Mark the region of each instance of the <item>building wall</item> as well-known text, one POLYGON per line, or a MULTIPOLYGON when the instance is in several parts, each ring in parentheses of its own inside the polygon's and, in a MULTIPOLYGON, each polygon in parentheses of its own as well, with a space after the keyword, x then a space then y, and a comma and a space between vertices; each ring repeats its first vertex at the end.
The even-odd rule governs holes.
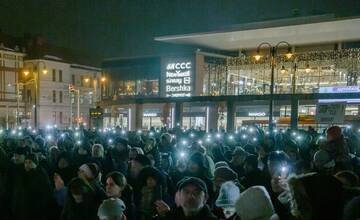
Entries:
MULTIPOLYGON (((96 86, 85 85, 87 84, 84 82, 86 78, 92 77, 97 79, 101 73, 100 69, 96 69, 91 67, 81 67, 60 61, 41 60, 30 60, 25 62, 26 67, 31 68, 33 73, 34 71, 33 64, 30 63, 40 64, 39 92, 38 121, 40 127, 44 127, 47 125, 56 125, 63 128, 70 126, 71 114, 71 105, 72 107, 73 123, 77 115, 77 93, 72 97, 69 91, 69 85, 73 84, 75 89, 80 91, 80 115, 83 119, 84 124, 88 122, 89 109, 95 106, 96 97, 100 97, 99 95, 95 95, 95 93, 99 93, 98 84, 93 80, 88 82, 96 86), (48 72, 47 74, 43 74, 44 64, 48 72)), ((34 99, 27 99, 27 110, 29 117, 28 123, 33 124, 34 116, 34 99)), ((31 91, 31 96, 35 98, 35 89, 33 83, 26 88, 31 91)))
POLYGON ((17 102, 17 98, 16 94, 17 90, 18 74, 19 68, 23 68, 23 60, 24 54, 8 48, 0 48, 0 127, 11 127, 15 126, 16 122, 16 113, 19 109, 19 116, 23 114, 24 105, 19 96, 19 103, 17 102))

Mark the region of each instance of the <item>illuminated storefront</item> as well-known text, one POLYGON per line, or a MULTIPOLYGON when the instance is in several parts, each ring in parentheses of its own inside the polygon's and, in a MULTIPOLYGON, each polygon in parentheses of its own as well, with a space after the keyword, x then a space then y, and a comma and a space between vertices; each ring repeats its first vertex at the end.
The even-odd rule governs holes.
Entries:
POLYGON ((111 92, 105 105, 125 104, 126 113, 117 113, 119 118, 110 123, 119 123, 128 128, 173 127, 179 124, 185 128, 192 128, 204 130, 228 128, 234 128, 249 124, 258 124, 267 128, 271 112, 273 121, 277 127, 305 127, 310 126, 321 127, 329 124, 319 124, 316 118, 318 104, 344 102, 345 114, 343 124, 359 120, 360 88, 360 49, 355 47, 360 39, 360 31, 352 28, 360 24, 360 19, 343 19, 300 24, 290 24, 279 27, 259 27, 229 32, 209 33, 179 36, 168 36, 157 38, 156 40, 171 43, 189 44, 211 49, 196 49, 191 53, 167 56, 112 60, 104 62, 105 71, 112 72, 115 76, 110 87, 111 92), (274 59, 274 94, 270 93, 272 70, 268 49, 255 50, 257 46, 263 41, 268 41, 272 44, 284 40, 289 42, 289 48, 278 47, 274 59), (272 111, 269 110, 269 99, 274 100, 272 111), (339 98, 343 93, 345 98, 331 99, 332 93, 339 98), (257 59, 254 55, 260 53, 262 58, 257 59), (277 33, 266 38, 266 33, 277 33), (293 56, 285 56, 290 51, 293 56), (134 121, 142 121, 137 126, 134 121), (337 35, 340 31, 344 32, 341 36, 337 35))

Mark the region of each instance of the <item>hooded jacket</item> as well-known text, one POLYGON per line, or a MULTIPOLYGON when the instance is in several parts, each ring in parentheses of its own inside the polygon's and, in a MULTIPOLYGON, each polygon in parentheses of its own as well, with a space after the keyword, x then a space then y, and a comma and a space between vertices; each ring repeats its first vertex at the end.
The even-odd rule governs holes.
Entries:
POLYGON ((269 195, 264 186, 254 186, 249 188, 242 193, 241 193, 239 198, 235 205, 237 215, 243 220, 277 220, 279 219, 275 212, 274 208, 269 195))

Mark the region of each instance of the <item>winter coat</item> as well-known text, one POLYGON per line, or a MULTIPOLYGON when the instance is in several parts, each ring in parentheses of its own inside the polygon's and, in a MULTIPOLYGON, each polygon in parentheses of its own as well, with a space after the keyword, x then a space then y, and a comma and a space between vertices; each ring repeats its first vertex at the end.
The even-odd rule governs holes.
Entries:
POLYGON ((170 211, 165 217, 158 219, 165 220, 206 220, 215 220, 219 219, 215 216, 214 216, 207 205, 205 205, 199 212, 197 215, 189 217, 186 217, 181 206, 175 209, 170 211))
POLYGON ((19 220, 26 219, 47 219, 49 215, 49 205, 54 203, 53 202, 52 192, 51 188, 49 178, 45 171, 39 167, 29 171, 24 171, 18 174, 14 182, 14 186, 12 194, 12 211, 15 219, 19 220))

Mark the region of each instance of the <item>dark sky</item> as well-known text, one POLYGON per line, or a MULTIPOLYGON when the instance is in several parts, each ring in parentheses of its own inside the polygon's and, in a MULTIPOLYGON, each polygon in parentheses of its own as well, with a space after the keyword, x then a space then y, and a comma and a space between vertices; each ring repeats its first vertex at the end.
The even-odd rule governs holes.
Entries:
POLYGON ((333 13, 339 16, 360 15, 360 0, 244 0, 0 0, 0 27, 3 32, 14 35, 21 36, 25 33, 42 34, 50 43, 79 50, 90 51, 101 57, 124 57, 162 54, 181 50, 185 47, 155 42, 152 40, 156 36, 187 33, 215 30, 221 27, 242 23, 270 19, 318 14, 333 13))

